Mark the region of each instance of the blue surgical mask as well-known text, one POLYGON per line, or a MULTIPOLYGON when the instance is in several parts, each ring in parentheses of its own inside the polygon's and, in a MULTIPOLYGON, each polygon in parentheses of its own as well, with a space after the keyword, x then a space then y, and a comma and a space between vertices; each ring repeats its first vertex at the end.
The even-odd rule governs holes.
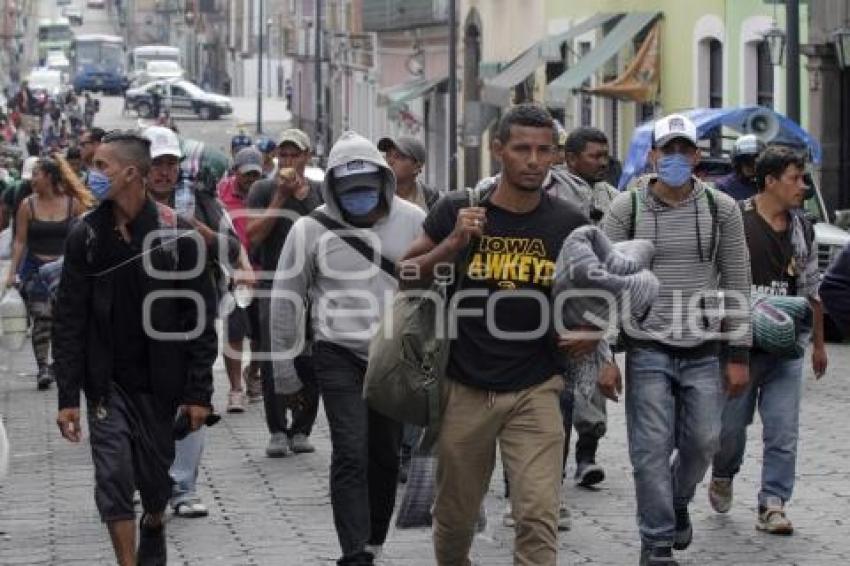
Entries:
POLYGON ((103 201, 109 192, 111 187, 111 180, 103 173, 95 169, 89 171, 87 182, 89 189, 95 198, 99 201, 103 201))
POLYGON ((692 167, 690 158, 683 154, 675 153, 670 155, 664 155, 659 158, 657 164, 657 171, 659 180, 669 187, 677 188, 686 185, 692 175, 692 167))
POLYGON ((345 192, 339 196, 340 205, 345 212, 352 216, 358 217, 362 217, 367 215, 377 207, 379 202, 379 192, 377 188, 363 188, 350 190, 345 192))

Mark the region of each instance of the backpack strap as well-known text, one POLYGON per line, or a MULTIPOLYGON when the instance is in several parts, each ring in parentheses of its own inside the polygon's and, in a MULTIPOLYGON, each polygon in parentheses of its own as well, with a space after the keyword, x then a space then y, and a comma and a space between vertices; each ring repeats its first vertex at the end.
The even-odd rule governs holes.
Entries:
POLYGON ((318 222, 328 230, 334 233, 362 256, 379 267, 386 273, 395 279, 398 279, 395 263, 385 257, 374 250, 365 240, 357 236, 342 233, 353 229, 342 224, 329 216, 325 213, 317 209, 311 212, 309 216, 318 222))
POLYGON ((638 192, 639 188, 633 188, 630 190, 631 200, 631 208, 630 221, 628 233, 628 240, 635 240, 636 229, 639 213, 640 201, 638 192))
POLYGON ((709 209, 712 225, 709 252, 709 256, 713 261, 716 255, 718 244, 719 229, 718 212, 718 208, 713 188, 706 186, 705 191, 705 195, 709 209))

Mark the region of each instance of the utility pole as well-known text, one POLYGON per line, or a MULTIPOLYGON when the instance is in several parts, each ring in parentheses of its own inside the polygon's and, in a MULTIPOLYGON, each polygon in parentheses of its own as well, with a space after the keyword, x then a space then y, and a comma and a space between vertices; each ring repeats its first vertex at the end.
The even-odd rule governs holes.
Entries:
POLYGON ((257 86, 257 114, 256 133, 261 134, 263 130, 262 126, 263 82, 263 65, 262 61, 263 55, 263 45, 264 15, 264 6, 265 0, 258 0, 259 6, 258 37, 258 71, 257 86))
POLYGON ((457 97, 457 11, 456 0, 449 0, 449 77, 448 81, 449 95, 449 124, 448 128, 449 154, 449 190, 457 190, 457 168, 458 164, 457 129, 458 120, 457 97))
POLYGON ((786 0, 786 17, 787 41, 786 98, 787 96, 786 111, 787 117, 796 123, 800 124, 800 21, 799 0, 786 0))
POLYGON ((322 1, 315 1, 315 85, 316 107, 315 126, 316 130, 315 137, 315 143, 317 152, 317 156, 321 159, 324 155, 324 103, 324 95, 322 83, 322 37, 323 33, 322 14, 322 1))

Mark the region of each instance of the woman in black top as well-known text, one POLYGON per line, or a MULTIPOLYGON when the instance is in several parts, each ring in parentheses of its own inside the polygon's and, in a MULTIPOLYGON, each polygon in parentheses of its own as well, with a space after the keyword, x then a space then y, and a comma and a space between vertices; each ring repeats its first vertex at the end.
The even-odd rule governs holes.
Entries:
POLYGON ((34 168, 31 184, 33 193, 21 201, 15 219, 16 228, 11 267, 6 280, 6 287, 18 284, 33 322, 32 333, 33 349, 38 367, 37 384, 40 390, 47 389, 52 380, 52 372, 48 365, 52 316, 48 290, 39 273, 41 265, 57 260, 63 255, 65 242, 73 219, 83 213, 86 208, 84 197, 66 189, 57 163, 51 159, 41 159, 34 168))

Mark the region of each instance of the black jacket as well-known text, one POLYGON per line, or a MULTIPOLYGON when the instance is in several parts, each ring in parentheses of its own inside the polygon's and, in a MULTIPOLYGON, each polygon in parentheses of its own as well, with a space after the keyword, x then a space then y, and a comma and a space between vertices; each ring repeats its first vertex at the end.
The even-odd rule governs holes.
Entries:
POLYGON ((850 244, 848 244, 830 266, 822 280, 818 291, 826 311, 845 336, 850 334, 850 244))
MULTIPOLYGON (((121 290, 114 287, 114 274, 103 272, 111 268, 104 243, 114 229, 112 202, 104 201, 98 208, 84 216, 72 229, 66 241, 64 266, 54 311, 53 334, 53 351, 60 409, 79 406, 81 388, 90 403, 102 404, 108 394, 113 371, 111 310, 114 301, 121 300, 121 290)), ((148 338, 148 359, 154 361, 150 368, 150 383, 153 395, 176 408, 181 403, 209 406, 212 394, 212 366, 217 355, 217 337, 214 325, 216 314, 215 290, 206 269, 194 269, 203 258, 199 258, 199 240, 188 237, 172 239, 167 230, 161 239, 157 236, 148 248, 150 263, 156 270, 185 273, 174 278, 154 277, 145 269, 143 285, 147 293, 161 292, 165 295, 150 302, 150 324, 156 331, 175 334, 181 338, 172 340, 148 338), (174 296, 175 291, 191 292, 198 301, 174 296)), ((142 242, 152 231, 163 228, 156 204, 149 200, 129 228, 134 242, 142 242)), ((177 230, 192 230, 183 220, 177 222, 177 230)))

